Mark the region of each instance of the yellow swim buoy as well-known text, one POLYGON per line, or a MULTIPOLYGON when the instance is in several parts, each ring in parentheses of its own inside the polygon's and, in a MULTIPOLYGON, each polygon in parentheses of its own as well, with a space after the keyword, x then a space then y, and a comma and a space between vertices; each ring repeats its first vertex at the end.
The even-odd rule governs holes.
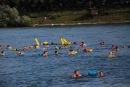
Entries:
POLYGON ((49 44, 48 43, 47 41, 42 43, 45 45, 49 44))
POLYGON ((36 45, 40 46, 38 45, 40 45, 38 39, 36 38, 34 38, 36 45))
POLYGON ((93 52, 93 50, 91 49, 89 49, 89 52, 93 52))

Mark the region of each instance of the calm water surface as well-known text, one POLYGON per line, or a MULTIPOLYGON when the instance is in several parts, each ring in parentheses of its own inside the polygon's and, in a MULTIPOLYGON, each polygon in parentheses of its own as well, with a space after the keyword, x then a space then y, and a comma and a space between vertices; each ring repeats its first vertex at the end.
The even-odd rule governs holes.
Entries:
MULTIPOLYGON (((98 25, 76 26, 53 27, 23 28, 1 28, 0 31, 0 44, 4 45, 2 50, 0 50, 0 51, 4 50, 6 55, 4 56, 0 56, 0 87, 130 87, 130 50, 128 47, 124 48, 123 49, 123 45, 130 46, 130 24, 111 24, 107 25, 98 25), (43 51, 46 49, 42 49, 46 46, 41 46, 40 49, 31 49, 27 51, 24 52, 24 55, 17 55, 16 52, 12 52, 11 50, 7 50, 6 46, 9 45, 16 48, 20 49, 22 51, 23 47, 35 44, 34 39, 35 37, 39 39, 40 42, 48 41, 49 43, 53 42, 59 44, 60 44, 60 37, 63 37, 72 42, 77 41, 78 45, 71 45, 74 50, 79 49, 79 42, 84 41, 87 45, 88 48, 92 48, 94 52, 90 53, 83 53, 82 51, 77 54, 72 56, 68 55, 69 50, 70 48, 58 50, 59 54, 56 56, 52 54, 55 50, 55 46, 53 45, 49 45, 49 49, 45 51, 48 51, 48 56, 46 57, 38 56, 39 52, 43 51), (92 77, 88 76, 88 71, 90 70, 94 70, 98 72, 102 71, 105 73, 105 77, 100 78, 92 77), (108 54, 111 50, 111 45, 115 45, 119 47, 120 49, 118 52, 114 51, 115 53, 116 58, 112 59, 107 58, 108 54), (75 79, 71 78, 72 73, 73 75, 74 70, 78 70, 82 74, 82 78, 75 79), (101 41, 105 41, 105 45, 99 45, 100 40, 101 41)), ((80 47, 81 50, 85 48, 86 47, 80 47)))

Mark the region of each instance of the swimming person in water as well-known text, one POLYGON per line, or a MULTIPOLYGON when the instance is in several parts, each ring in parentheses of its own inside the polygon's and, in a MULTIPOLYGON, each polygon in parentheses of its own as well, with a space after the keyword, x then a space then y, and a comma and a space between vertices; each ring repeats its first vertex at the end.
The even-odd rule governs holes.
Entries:
POLYGON ((58 55, 58 51, 56 51, 55 50, 54 55, 58 55))
POLYGON ((24 53, 22 52, 21 51, 16 49, 17 54, 20 55, 24 53))
POLYGON ((102 41, 98 44, 104 45, 105 43, 106 42, 102 41))
POLYGON ((78 47, 77 52, 80 52, 80 48, 79 49, 78 47))
POLYGON ((38 45, 34 45, 34 48, 39 49, 40 47, 38 45))
POLYGON ((64 46, 65 50, 67 48, 65 44, 64 46))
POLYGON ((89 52, 90 48, 86 48, 82 51, 85 52, 89 52))
POLYGON ((87 45, 83 42, 80 42, 80 46, 82 47, 87 45))
POLYGON ((114 50, 115 50, 115 45, 112 45, 111 49, 114 50))
POLYGON ((28 49, 30 48, 25 46, 23 50, 25 50, 23 51, 30 50, 28 49))
POLYGON ((0 55, 4 56, 5 55, 4 51, 1 51, 0 55))
POLYGON ((0 49, 2 49, 2 45, 0 45, 0 49))
POLYGON ((70 55, 74 55, 74 50, 70 50, 69 53, 70 55))
POLYGON ((9 45, 7 45, 7 49, 11 49, 13 48, 9 45))
POLYGON ((119 51, 119 49, 117 45, 115 48, 116 51, 119 51))
POLYGON ((73 78, 77 78, 83 76, 77 71, 79 70, 75 70, 73 75, 72 76, 73 78))
POLYGON ((104 77, 105 76, 103 72, 101 71, 100 71, 98 76, 95 76, 99 78, 100 77, 104 77))
POLYGON ((124 46, 123 44, 123 48, 126 48, 125 44, 124 46))
POLYGON ((47 43, 45 47, 48 48, 49 48, 49 45, 47 43))
POLYGON ((104 74, 101 70, 99 74, 101 78, 102 76, 103 78, 104 74))
POLYGON ((47 51, 43 51, 45 52, 41 55, 45 57, 49 54, 48 53, 47 51))
POLYGON ((72 44, 77 45, 77 43, 75 42, 72 44))
POLYGON ((115 58, 115 56, 114 52, 109 52, 108 58, 115 58))

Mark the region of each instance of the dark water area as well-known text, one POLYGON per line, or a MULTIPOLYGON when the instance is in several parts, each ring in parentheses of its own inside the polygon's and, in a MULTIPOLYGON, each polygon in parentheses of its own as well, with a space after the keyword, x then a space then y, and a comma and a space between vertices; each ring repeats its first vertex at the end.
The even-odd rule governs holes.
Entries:
POLYGON ((130 87, 130 48, 127 47, 130 46, 130 24, 109 24, 107 25, 91 25, 79 26, 45 27, 40 27, 18 28, 0 28, 0 42, 3 46, 3 47, 0 51, 4 50, 6 55, 4 56, 0 56, 0 87, 130 87), (60 37, 64 37, 65 38, 72 43, 76 41, 78 45, 71 45, 71 46, 74 50, 78 50, 79 46, 81 51, 78 54, 74 55, 69 55, 68 53, 70 49, 70 45, 65 49, 58 50, 59 54, 57 56, 53 54, 55 50, 55 45, 49 45, 49 49, 45 49, 44 50, 45 46, 40 46, 40 49, 31 49, 27 51, 25 51, 23 55, 17 55, 17 53, 7 49, 7 45, 11 45, 11 46, 21 50, 21 52, 25 45, 26 46, 34 45, 35 44, 34 37, 38 38, 39 42, 41 42, 48 41, 49 43, 53 42, 59 44, 58 46, 62 46, 60 44, 60 37), (94 70, 99 73, 100 71, 104 71, 105 76, 100 78, 89 76, 88 75, 88 71, 90 70, 94 70), (113 51, 115 54, 116 58, 108 58, 108 55, 111 50, 111 45, 115 45, 119 47, 121 49, 118 51, 113 51), (72 74, 73 74, 74 70, 79 70, 79 71, 82 75, 82 77, 77 79, 71 78, 72 74), (89 53, 86 53, 82 52, 83 49, 88 47, 93 49, 93 52, 89 53), (39 52, 44 51, 46 50, 48 52, 48 56, 46 57, 39 56, 39 52), (80 47, 79 43, 83 41, 88 45, 85 47, 80 47), (105 45, 99 45, 100 40, 101 41, 105 41, 105 45), (126 45, 126 48, 123 48, 123 45, 126 45))

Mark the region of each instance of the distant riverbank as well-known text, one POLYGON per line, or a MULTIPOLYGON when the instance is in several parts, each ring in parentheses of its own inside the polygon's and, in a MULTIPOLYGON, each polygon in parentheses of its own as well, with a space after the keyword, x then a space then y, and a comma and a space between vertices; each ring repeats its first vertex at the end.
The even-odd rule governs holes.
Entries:
POLYGON ((59 11, 47 12, 43 12, 27 13, 22 15, 26 15, 30 17, 32 21, 33 24, 31 25, 36 26, 57 26, 74 25, 79 25, 96 24, 103 24, 120 23, 130 23, 130 8, 121 8, 117 9, 113 8, 114 9, 99 9, 99 14, 94 16, 90 15, 89 15, 87 10, 71 11, 59 11))
POLYGON ((90 25, 103 24, 119 24, 126 23, 130 23, 130 19, 129 21, 120 21, 106 22, 101 22, 89 23, 91 22, 85 23, 79 23, 81 22, 77 23, 70 23, 66 24, 62 23, 58 23, 46 24, 34 24, 33 27, 37 27, 50 26, 70 26, 83 25, 90 25))

